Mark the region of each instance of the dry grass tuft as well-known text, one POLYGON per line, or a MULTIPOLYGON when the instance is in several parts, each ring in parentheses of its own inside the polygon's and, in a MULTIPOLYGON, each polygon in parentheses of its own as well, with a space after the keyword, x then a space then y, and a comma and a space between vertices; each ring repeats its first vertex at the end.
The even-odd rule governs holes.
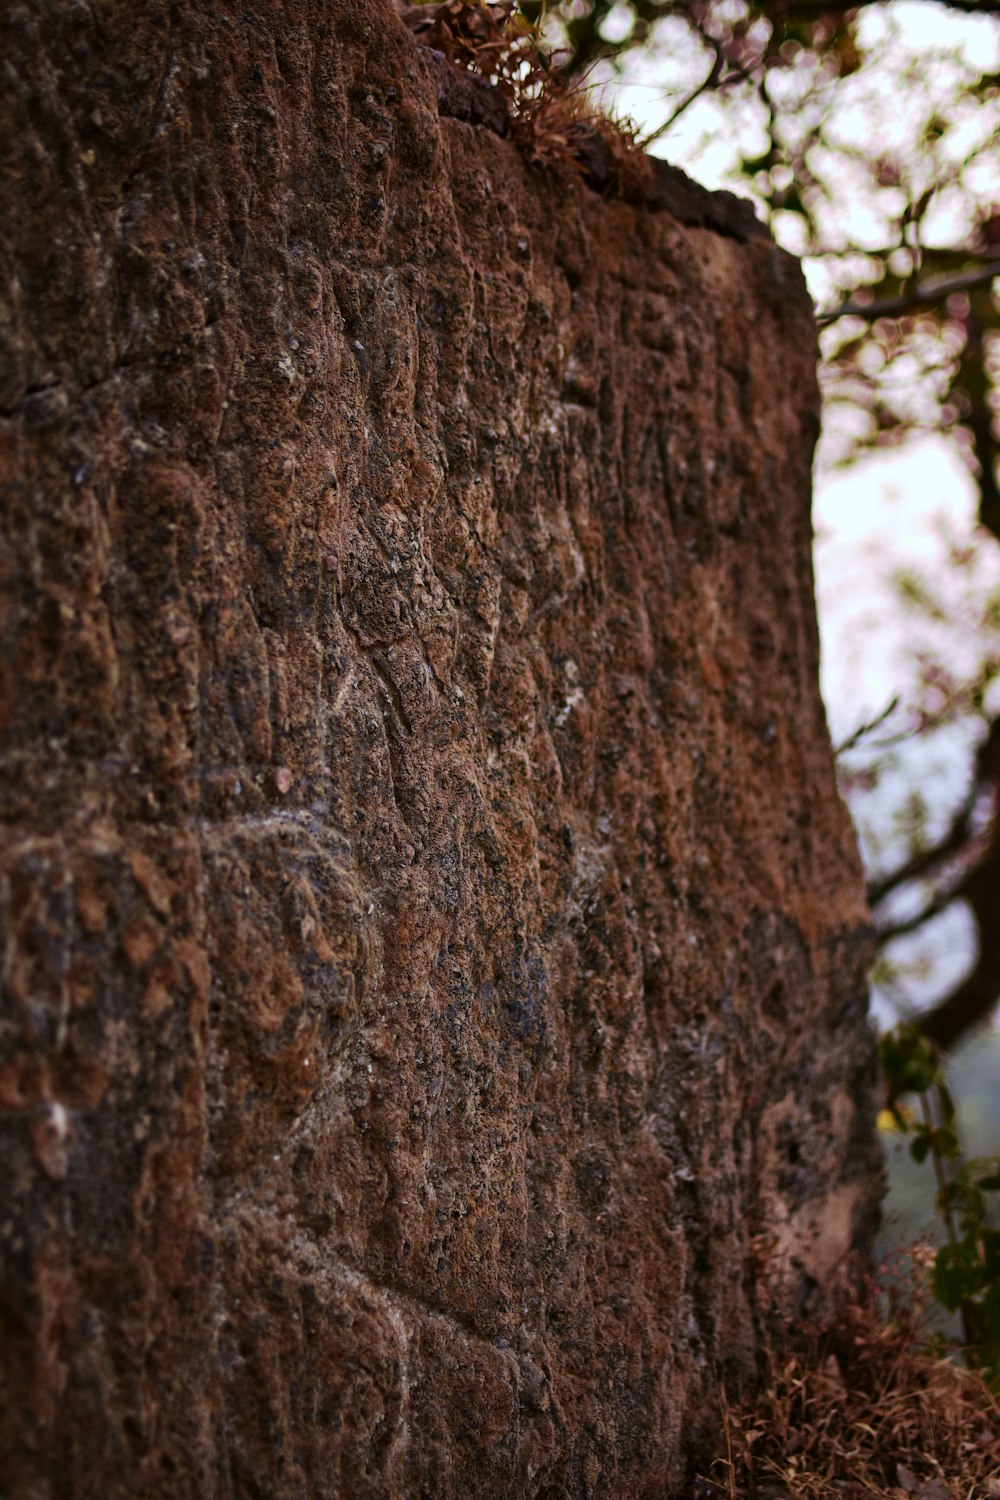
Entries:
POLYGON ((563 90, 542 89, 513 120, 512 135, 530 163, 538 167, 579 171, 595 186, 613 196, 642 201, 653 179, 648 156, 638 145, 633 124, 607 115, 596 108, 581 87, 569 87, 563 90))
POLYGON ((545 66, 534 29, 517 12, 516 0, 437 0, 437 3, 418 3, 399 6, 402 19, 422 44, 441 52, 456 66, 476 72, 494 82, 514 101, 519 76, 526 70, 529 74, 545 66))
POLYGON ((923 1319, 926 1255, 912 1252, 912 1270, 889 1296, 888 1316, 872 1296, 865 1305, 849 1305, 835 1328, 784 1341, 782 1355, 770 1354, 762 1393, 752 1407, 729 1405, 721 1392, 722 1451, 701 1491, 706 1499, 841 1500, 996 1500, 1000 1497, 1000 1402, 978 1374, 929 1351, 923 1319))
POLYGON ((437 3, 404 5, 400 15, 420 42, 444 55, 452 64, 487 79, 504 98, 509 112, 510 134, 529 162, 536 167, 579 172, 595 185, 618 197, 643 198, 652 175, 646 155, 637 143, 634 126, 600 111, 589 98, 585 81, 562 72, 542 49, 537 30, 517 10, 516 0, 441 0, 437 3))

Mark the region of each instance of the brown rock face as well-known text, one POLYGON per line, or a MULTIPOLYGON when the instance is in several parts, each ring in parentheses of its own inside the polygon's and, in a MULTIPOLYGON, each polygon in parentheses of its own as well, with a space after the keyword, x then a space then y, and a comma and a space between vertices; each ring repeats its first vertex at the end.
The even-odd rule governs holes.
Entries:
POLYGON ((834 1265, 870 1233, 873 1199, 870 1046, 864 1016, 865 921, 853 838, 836 793, 818 686, 807 511, 817 406, 812 317, 797 266, 763 239, 740 240, 525 169, 515 147, 482 126, 439 118, 434 73, 385 0, 23 4, 3 7, 0 639, 3 1185, 0 1196, 3 1493, 10 1497, 241 1497, 662 1496, 684 1492, 720 1372, 751 1369, 764 1306, 793 1312, 826 1293, 834 1265))

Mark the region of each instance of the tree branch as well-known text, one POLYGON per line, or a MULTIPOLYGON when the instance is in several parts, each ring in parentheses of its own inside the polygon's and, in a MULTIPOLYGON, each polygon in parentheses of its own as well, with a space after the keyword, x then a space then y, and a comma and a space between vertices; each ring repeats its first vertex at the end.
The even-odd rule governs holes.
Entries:
POLYGON ((1000 841, 994 841, 979 864, 965 874, 951 890, 933 900, 913 918, 902 921, 877 933, 880 946, 891 938, 912 931, 960 897, 966 901, 976 925, 979 955, 970 973, 950 994, 913 1018, 926 1036, 943 1050, 951 1047, 964 1033, 987 1019, 1000 1001, 1000 880, 1000 841))
POLYGON ((997 484, 995 469, 997 446, 993 436, 994 417, 982 373, 986 367, 986 348, 982 320, 973 302, 966 320, 966 343, 961 359, 961 384, 969 401, 969 409, 966 424, 973 437, 974 453, 980 469, 980 495, 979 520, 995 537, 1000 540, 1000 489, 997 484))
POLYGON ((853 749, 887 721, 899 704, 901 696, 897 693, 890 700, 884 709, 875 716, 861 723, 848 737, 834 748, 835 757, 839 757, 853 749))
POLYGON ((961 881, 957 886, 935 897, 925 906, 912 916, 876 929, 876 942, 881 946, 899 937, 917 930, 934 917, 938 915, 956 900, 964 896, 961 881))
POLYGON ((925 1035, 943 1050, 947 1050, 968 1030, 987 1019, 1000 999, 1000 975, 996 971, 995 965, 979 962, 966 980, 945 1000, 914 1019, 925 1035))
POLYGON ((869 905, 874 908, 896 889, 932 869, 946 859, 960 851, 969 839, 972 814, 978 794, 979 784, 975 783, 965 802, 956 813, 948 830, 942 839, 932 847, 918 852, 889 874, 869 884, 867 893, 869 905))
MULTIPOLYGON (((947 1048, 963 1033, 988 1018, 1000 999, 1000 819, 1000 805, 994 800, 992 836, 980 860, 960 878, 951 893, 951 899, 961 896, 969 907, 977 929, 978 957, 970 974, 946 997, 915 1018, 925 1034, 940 1047, 947 1048)), ((977 750, 974 792, 982 790, 989 780, 993 782, 995 800, 1000 792, 1000 716, 992 721, 988 734, 977 750)))
POLYGON ((966 1031, 988 1018, 1000 999, 1000 944, 996 935, 1000 930, 1000 848, 996 848, 965 880, 963 894, 972 911, 978 931, 979 956, 970 974, 948 997, 915 1018, 925 1035, 944 1050, 966 1031))
MULTIPOLYGON (((845 316, 855 316, 870 321, 883 317, 897 316, 920 306, 936 303, 954 293, 979 286, 1000 276, 1000 260, 993 260, 977 269, 955 276, 913 285, 906 293, 894 298, 877 299, 869 303, 848 302, 833 310, 817 315, 817 324, 825 325, 845 316)), ((996 2, 1000 9, 1000 0, 996 2)))
MULTIPOLYGON (((845 14, 880 2, 880 0, 786 0, 786 3, 775 3, 766 7, 777 19, 784 15, 805 19, 818 18, 826 14, 845 14)), ((938 0, 944 7, 970 14, 982 14, 995 15, 1000 14, 1000 0, 938 0)))
POLYGON ((670 130, 683 113, 707 90, 719 85, 725 59, 721 45, 712 38, 704 38, 714 50, 714 59, 710 70, 705 79, 683 98, 660 126, 643 137, 640 144, 644 150, 670 130))

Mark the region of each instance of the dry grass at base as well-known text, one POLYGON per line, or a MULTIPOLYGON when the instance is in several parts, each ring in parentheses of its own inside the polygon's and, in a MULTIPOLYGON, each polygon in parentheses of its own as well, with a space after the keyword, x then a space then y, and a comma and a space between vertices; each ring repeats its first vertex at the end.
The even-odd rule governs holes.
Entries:
POLYGON ((924 1313, 927 1255, 920 1247, 911 1252, 911 1268, 904 1282, 881 1294, 881 1312, 873 1295, 866 1306, 849 1306, 834 1329, 785 1340, 782 1355, 770 1354, 764 1389, 752 1407, 730 1405, 721 1392, 722 1451, 697 1493, 706 1500, 866 1500, 1000 1500, 1000 1402, 979 1374, 928 1350, 924 1313))

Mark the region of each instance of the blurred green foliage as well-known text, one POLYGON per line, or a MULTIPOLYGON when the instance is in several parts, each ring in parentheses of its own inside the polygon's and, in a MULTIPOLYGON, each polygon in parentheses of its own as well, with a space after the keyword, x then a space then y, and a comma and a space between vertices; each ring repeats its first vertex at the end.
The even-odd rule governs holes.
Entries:
POLYGON ((990 1195, 1000 1193, 1000 1154, 965 1159, 959 1136, 955 1105, 939 1051, 914 1025, 900 1024, 885 1034, 880 1043, 880 1057, 886 1082, 886 1109, 896 1128, 908 1138, 910 1154, 916 1162, 930 1164, 934 1172, 935 1206, 946 1237, 934 1260, 932 1292, 943 1308, 960 1315, 965 1356, 970 1364, 980 1369, 995 1387, 1000 1388, 1000 1231, 990 1214, 990 1195), (906 1104, 912 1095, 919 1103, 916 1111, 906 1104))

